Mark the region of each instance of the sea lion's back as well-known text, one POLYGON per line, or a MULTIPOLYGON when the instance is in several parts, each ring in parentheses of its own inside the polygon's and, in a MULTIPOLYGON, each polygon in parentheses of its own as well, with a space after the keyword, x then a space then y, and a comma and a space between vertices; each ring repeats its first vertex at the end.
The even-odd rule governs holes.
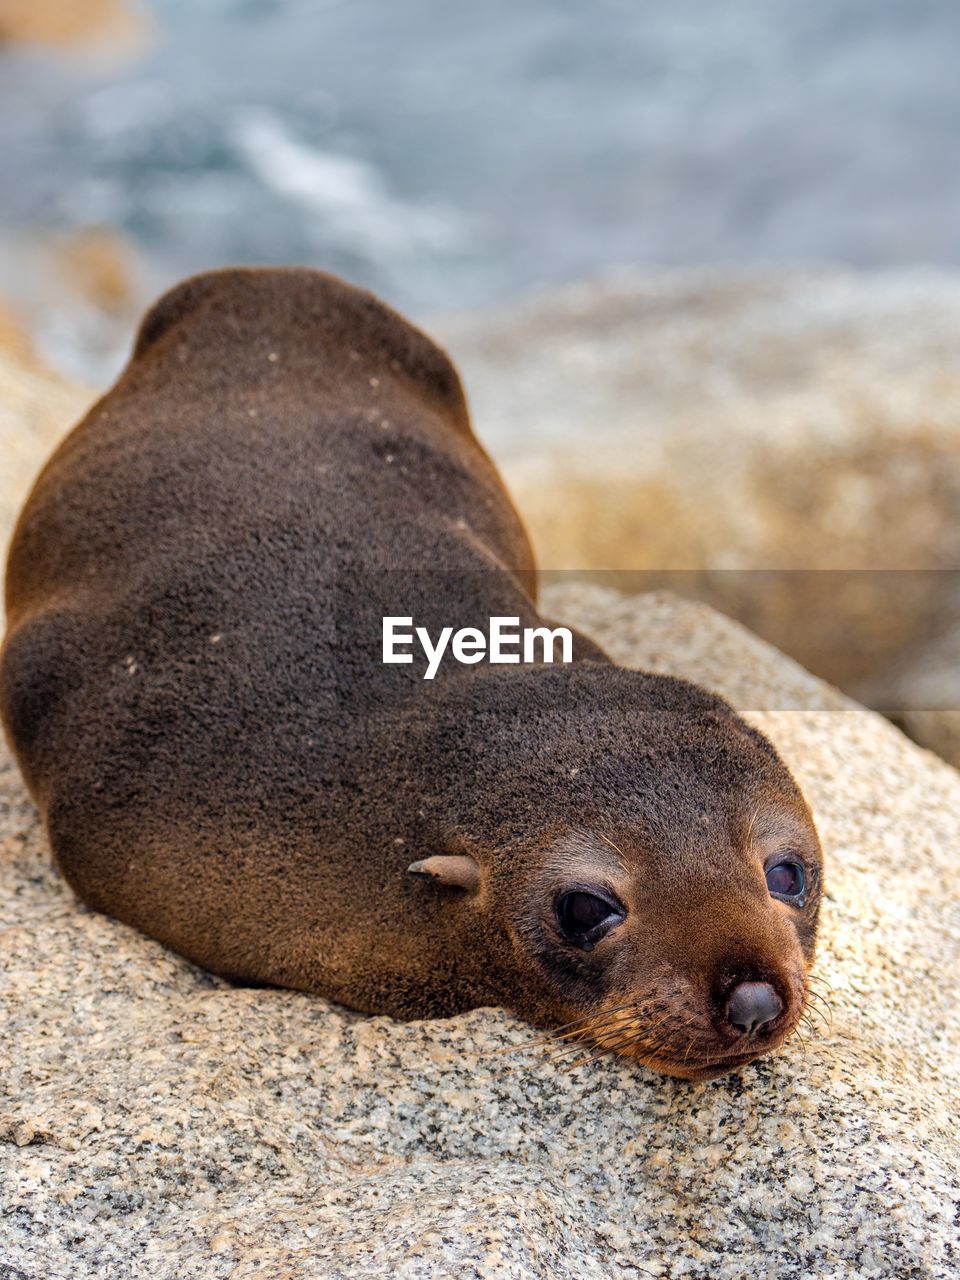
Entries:
MULTIPOLYGON (((377 499, 373 461, 383 463, 419 437, 422 455, 447 456, 454 468, 483 455, 473 438, 457 376, 446 356, 425 337, 371 296, 321 272, 230 270, 192 278, 169 292, 150 310, 141 326, 130 362, 117 383, 62 443, 40 475, 21 516, 11 546, 6 583, 7 618, 35 609, 41 596, 104 585, 114 594, 123 579, 156 569, 163 559, 222 558, 245 541, 269 542, 275 532, 296 525, 301 538, 319 547, 377 499)), ((396 493, 384 492, 385 504, 396 509, 396 493)))
POLYGON ((343 757, 351 695, 376 704, 387 682, 409 676, 409 669, 365 664, 359 678, 349 669, 351 629, 372 634, 384 610, 363 576, 428 565, 508 564, 532 581, 530 547, 494 469, 472 436, 457 375, 439 348, 371 296, 316 272, 232 271, 200 277, 173 290, 146 316, 129 365, 115 386, 62 444, 39 477, 14 533, 6 579, 8 632, 0 658, 0 712, 29 787, 45 815, 57 857, 85 899, 154 932, 137 914, 138 882, 127 849, 141 858, 167 858, 166 849, 237 848, 249 837, 261 851, 280 839, 297 844, 308 830, 316 849, 337 825, 338 788, 351 784, 355 760, 343 757))

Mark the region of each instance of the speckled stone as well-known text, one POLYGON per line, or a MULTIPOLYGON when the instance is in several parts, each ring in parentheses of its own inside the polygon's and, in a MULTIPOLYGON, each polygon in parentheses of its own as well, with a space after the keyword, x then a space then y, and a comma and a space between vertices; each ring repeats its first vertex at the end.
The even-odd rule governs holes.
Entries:
POLYGON ((320 999, 283 991, 237 989, 210 977, 122 925, 81 908, 51 865, 44 838, 12 764, 0 772, 0 957, 3 969, 0 1051, 0 1271, 39 1280, 330 1280, 338 1277, 667 1278, 690 1280, 863 1280, 955 1277, 960 1271, 960 1111, 958 986, 960 982, 960 776, 875 716, 846 701, 739 628, 706 609, 661 596, 625 599, 589 586, 551 589, 549 610, 592 630, 620 659, 698 678, 727 694, 775 739, 813 803, 828 857, 829 881, 817 970, 833 1019, 740 1073, 708 1084, 681 1083, 611 1058, 569 1072, 564 1060, 524 1046, 530 1029, 498 1009, 410 1024, 357 1016, 320 999))

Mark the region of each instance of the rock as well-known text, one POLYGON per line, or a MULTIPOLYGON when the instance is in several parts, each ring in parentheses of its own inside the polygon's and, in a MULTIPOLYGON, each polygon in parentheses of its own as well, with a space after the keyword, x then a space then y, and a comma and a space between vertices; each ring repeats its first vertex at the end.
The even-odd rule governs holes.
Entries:
POLYGON ((960 613, 951 618, 938 637, 903 655, 888 673, 867 690, 871 703, 896 718, 914 740, 934 751, 956 766, 960 766, 960 613))
POLYGON ((11 357, 24 363, 35 363, 37 358, 33 341, 25 325, 16 310, 0 302, 0 350, 4 351, 11 357))
POLYGON ((156 287, 134 241, 122 232, 101 225, 79 225, 68 229, 23 231, 0 238, 0 271, 6 300, 15 307, 44 362, 67 374, 105 386, 112 381, 125 361, 133 334, 156 287))
POLYGON ((567 1071, 567 1058, 524 1047, 531 1029, 497 1009, 407 1024, 359 1016, 306 994, 236 988, 208 976, 122 925, 79 907, 53 868, 33 809, 11 764, 0 774, 0 914, 4 1015, 0 1057, 0 1157, 4 1207, 0 1259, 35 1280, 92 1280, 107 1275, 166 1280, 439 1276, 597 1278, 898 1280, 956 1275, 960 1172, 960 881, 960 777, 879 718, 841 697, 737 626, 702 606, 659 595, 630 600, 591 586, 552 588, 549 611, 589 629, 621 659, 699 679, 727 694, 773 737, 811 799, 827 853, 828 879, 816 984, 829 1001, 832 1027, 815 1022, 776 1055, 708 1085, 685 1084, 611 1058, 567 1071))
POLYGON ((600 580, 629 592, 659 586, 703 599, 740 620, 826 678, 855 693, 886 672, 900 653, 940 633, 960 590, 960 560, 960 277, 917 273, 736 273, 691 270, 578 285, 487 316, 450 317, 435 324, 463 370, 480 434, 502 467, 546 569, 612 571, 600 580))
POLYGON ((124 0, 71 0, 68 4, 61 0, 1 0, 0 5, 0 44, 21 44, 47 46, 68 50, 93 47, 102 50, 126 52, 140 47, 148 29, 146 17, 138 8, 124 0))
POLYGON ((0 556, 4 556, 8 536, 23 500, 40 467, 56 442, 86 411, 95 396, 90 389, 47 371, 33 356, 29 344, 16 328, 9 333, 0 335, 0 556))
POLYGON ((86 226, 63 233, 51 247, 55 263, 66 285, 87 303, 107 313, 127 320, 133 329, 136 319, 132 314, 139 301, 137 285, 138 264, 135 249, 128 237, 108 227, 100 226, 86 226))

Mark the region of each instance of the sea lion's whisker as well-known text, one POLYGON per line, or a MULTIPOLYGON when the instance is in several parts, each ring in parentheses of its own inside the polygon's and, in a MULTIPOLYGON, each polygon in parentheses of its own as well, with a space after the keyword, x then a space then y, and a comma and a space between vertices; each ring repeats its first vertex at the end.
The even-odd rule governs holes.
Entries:
POLYGON ((591 1038, 596 1046, 603 1052, 619 1053, 626 1047, 649 1040, 654 1043, 667 1039, 673 1030, 662 1032, 660 1038, 652 1034, 669 1019, 668 1013, 651 1026, 647 1027, 636 1025, 632 1027, 611 1029, 601 1035, 591 1034, 591 1038), (609 1042, 610 1036, 616 1037, 613 1043, 609 1042))
MULTIPOLYGON (((535 1048, 577 1034, 573 1028, 577 1028, 597 1017, 599 1013, 590 1013, 562 1024, 539 1037, 528 1039, 513 1045, 501 1046, 494 1049, 476 1051, 476 1056, 496 1056, 516 1052, 528 1048, 535 1048)), ((636 1008, 637 1001, 627 1001, 622 1004, 598 1011, 604 1015, 609 1015, 636 1008)))
MULTIPOLYGON (((600 1046, 599 1052, 577 1059, 560 1069, 565 1072, 572 1070, 579 1066, 587 1066, 610 1053, 615 1054, 622 1054, 625 1049, 638 1045, 643 1046, 646 1056, 653 1057, 667 1044, 676 1030, 683 1029, 672 1026, 657 1037, 650 1037, 650 1032, 667 1020, 667 1015, 651 1028, 641 1028, 609 1045, 600 1046)), ((689 1019, 684 1025, 690 1026, 689 1019)), ((637 1058, 642 1062, 646 1059, 637 1058)), ((696 1041, 691 1041, 691 1047, 696 1041)))
MULTIPOLYGON (((561 1060, 569 1054, 581 1051, 585 1042, 581 1039, 572 1039, 565 1043, 561 1042, 552 1044, 548 1041, 539 1042, 533 1046, 523 1045, 515 1047, 514 1052, 518 1052, 522 1049, 531 1048, 539 1060, 550 1063, 561 1060)), ((514 1070, 525 1070, 530 1065, 521 1063, 514 1070)))
MULTIPOLYGON (((641 1051, 634 1055, 643 1065, 651 1066, 654 1061, 661 1060, 660 1055, 669 1045, 674 1032, 681 1029, 672 1027, 667 1032, 647 1042, 644 1037, 638 1037, 634 1043, 638 1045, 641 1051)), ((687 1047, 687 1053, 697 1041, 695 1039, 690 1041, 687 1047)))
POLYGON ((795 1037, 799 1040, 804 1056, 807 1056, 807 1044, 805 1039, 800 1030, 799 1021, 794 1027, 788 1039, 795 1037))
POLYGON ((616 843, 602 832, 598 832, 599 838, 605 842, 609 846, 620 856, 622 869, 626 873, 628 870, 625 863, 626 856, 623 851, 616 843))
POLYGON ((750 848, 753 831, 760 813, 760 807, 754 805, 748 825, 745 840, 745 845, 750 848))
POLYGON ((813 1023, 809 1017, 804 1014, 801 1018, 810 1035, 811 1039, 816 1039, 818 1045, 822 1045, 823 1041, 821 1032, 817 1024, 813 1023))
POLYGON ((808 985, 806 989, 806 994, 809 998, 818 1000, 829 1007, 832 1006, 831 994, 812 985, 808 985))
POLYGON ((830 1031, 832 1030, 833 1022, 833 1008, 829 1001, 815 991, 807 991, 808 998, 816 1003, 809 1006, 812 1012, 815 1011, 828 1022, 830 1031))
MULTIPOLYGON (((607 1053, 617 1053, 623 1047, 647 1036, 661 1024, 657 1023, 651 1028, 635 1026, 607 1026, 600 1030, 590 1028, 583 1035, 588 1041, 587 1051, 598 1050, 587 1061, 592 1060, 607 1053)), ((582 1045, 578 1044, 576 1048, 580 1049, 582 1045)))
MULTIPOLYGON (((549 1039, 539 1043, 538 1056, 539 1061, 552 1065, 558 1063, 566 1056, 572 1053, 582 1053, 589 1042, 582 1038, 570 1039, 566 1043, 550 1044, 549 1039)), ((508 1069, 504 1074, 508 1076, 532 1069, 530 1063, 519 1063, 514 1067, 508 1069)), ((523 1048, 529 1046, 523 1045, 516 1048, 523 1048)))
MULTIPOLYGON (((666 1015, 651 1027, 636 1026, 625 1035, 621 1034, 611 1043, 605 1043, 593 1035, 594 1046, 598 1051, 579 1058, 561 1068, 565 1072, 580 1066, 585 1066, 609 1054, 620 1054, 627 1048, 648 1042, 651 1053, 668 1041, 673 1028, 657 1037, 651 1035, 670 1015, 666 1015)), ((607 1036, 615 1033, 610 1031, 607 1036)))
POLYGON ((827 1007, 832 1007, 828 998, 821 992, 816 989, 817 988, 808 987, 806 994, 808 998, 820 1001, 823 1004, 827 1007))
POLYGON ((598 1019, 627 1010, 639 1010, 639 1003, 636 998, 611 1006, 606 1006, 563 1024, 554 1029, 554 1033, 598 1019))
POLYGON ((560 1060, 566 1055, 572 1053, 582 1053, 592 1042, 592 1038, 588 1038, 585 1033, 552 1051, 545 1050, 543 1056, 547 1062, 552 1064, 560 1060))
POLYGON ((562 1040, 574 1037, 578 1033, 572 1032, 559 1034, 550 1033, 541 1037, 525 1040, 518 1043, 490 1049, 474 1051, 476 1057, 486 1057, 501 1056, 520 1052, 524 1050, 532 1050, 550 1046, 562 1046, 562 1040))
MULTIPOLYGON (((602 1025, 598 1032, 594 1027, 585 1026, 569 1031, 549 1034, 538 1039, 525 1041, 518 1045, 502 1047, 492 1050, 480 1051, 477 1056, 495 1056, 527 1049, 541 1049, 547 1061, 553 1061, 570 1052, 580 1051, 585 1041, 595 1041, 621 1034, 624 1028, 612 1022, 602 1025)), ((630 1006, 618 1007, 616 1012, 621 1018, 634 1007, 630 1006)))
POLYGON ((828 1018, 824 1011, 817 1006, 809 1005, 806 1012, 801 1017, 808 1022, 812 1030, 815 1024, 811 1021, 814 1014, 820 1019, 825 1033, 829 1034, 832 1029, 832 1020, 828 1018))
MULTIPOLYGON (((602 1024, 598 1027, 591 1027, 586 1029, 593 1039, 598 1039, 613 1032, 616 1033, 625 1029, 621 1026, 617 1026, 609 1023, 607 1027, 602 1024)), ((666 1021, 670 1015, 666 1014, 656 1022, 643 1029, 648 1033, 654 1031, 666 1021)), ((633 1029, 638 1029, 638 1019, 633 1019, 634 1025, 633 1029)))
MULTIPOLYGON (((558 1068, 563 1074, 581 1065, 585 1065, 607 1055, 609 1053, 618 1052, 620 1048, 643 1038, 644 1033, 639 1031, 609 1045, 601 1046, 597 1052, 590 1052, 598 1047, 595 1042, 582 1040, 563 1045, 558 1052, 546 1054, 546 1061, 553 1064, 563 1057, 564 1053, 577 1052, 580 1056, 558 1068)), ((510 1075, 526 1069, 522 1064, 505 1073, 510 1075)))
POLYGON ((561 1073, 567 1073, 579 1067, 588 1065, 610 1054, 614 1054, 620 1051, 614 1046, 608 1046, 600 1049, 596 1052, 582 1056, 567 1064, 560 1068, 561 1073))

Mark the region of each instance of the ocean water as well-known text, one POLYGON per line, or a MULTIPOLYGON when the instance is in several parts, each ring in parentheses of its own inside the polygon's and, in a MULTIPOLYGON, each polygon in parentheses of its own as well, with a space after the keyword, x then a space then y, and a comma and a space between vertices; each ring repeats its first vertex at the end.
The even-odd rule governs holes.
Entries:
POLYGON ((960 6, 953 0, 670 0, 492 0, 466 5, 444 0, 151 0, 158 35, 143 56, 113 69, 19 50, 0 54, 0 227, 6 235, 106 222, 133 237, 161 285, 190 270, 231 262, 306 262, 341 271, 416 314, 484 304, 612 267, 703 263, 847 262, 864 266, 960 263, 960 6))

